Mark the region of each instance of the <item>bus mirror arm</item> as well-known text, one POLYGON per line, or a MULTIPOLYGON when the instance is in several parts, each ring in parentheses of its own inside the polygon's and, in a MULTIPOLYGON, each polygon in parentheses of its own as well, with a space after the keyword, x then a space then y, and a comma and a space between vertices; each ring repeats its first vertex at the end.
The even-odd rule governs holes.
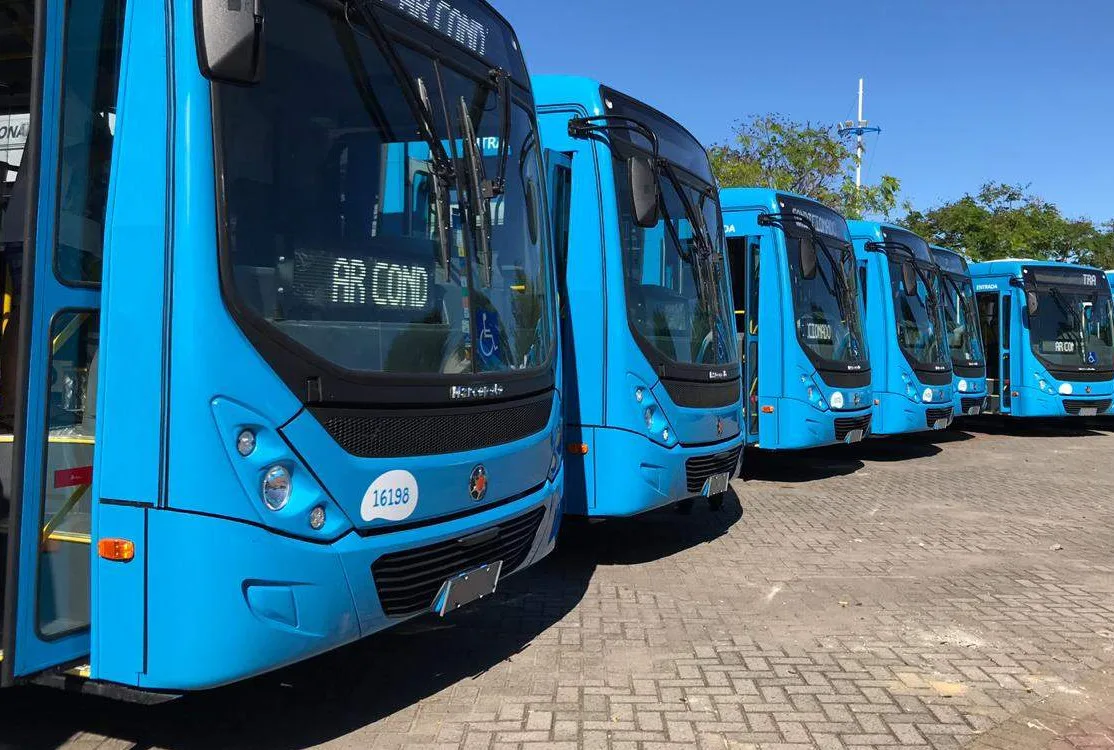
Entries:
POLYGON ((202 71, 207 78, 231 83, 253 85, 262 81, 264 54, 264 27, 263 0, 250 0, 238 3, 230 3, 226 0, 195 0, 194 10, 199 62, 202 71))

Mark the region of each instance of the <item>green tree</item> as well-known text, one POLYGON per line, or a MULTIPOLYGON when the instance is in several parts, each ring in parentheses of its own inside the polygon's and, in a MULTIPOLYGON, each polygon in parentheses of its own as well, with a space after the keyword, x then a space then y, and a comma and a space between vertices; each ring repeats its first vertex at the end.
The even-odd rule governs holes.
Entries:
POLYGON ((1066 218, 1057 206, 1029 192, 1028 186, 987 183, 975 194, 966 194, 957 200, 942 204, 925 212, 909 209, 902 224, 932 242, 963 251, 977 261, 1009 257, 1029 257, 1075 262, 1107 268, 1114 267, 1114 221, 1099 226, 1087 219, 1066 218))
POLYGON ((888 215, 896 208, 900 182, 897 178, 885 174, 877 184, 856 188, 851 176, 856 166, 857 155, 838 135, 834 127, 794 121, 781 115, 751 115, 735 125, 729 142, 714 145, 709 152, 714 173, 723 187, 746 186, 764 186, 808 196, 838 210, 849 218, 860 218, 866 213, 888 215))

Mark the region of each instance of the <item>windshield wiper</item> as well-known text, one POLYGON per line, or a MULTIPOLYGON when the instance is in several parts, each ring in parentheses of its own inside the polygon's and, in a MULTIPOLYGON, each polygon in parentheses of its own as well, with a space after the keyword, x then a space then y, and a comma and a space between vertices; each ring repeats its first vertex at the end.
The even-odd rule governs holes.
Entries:
POLYGON ((504 194, 506 189, 506 178, 509 156, 509 139, 512 126, 512 109, 509 71, 501 68, 493 68, 488 74, 495 86, 501 107, 501 113, 497 175, 494 180, 485 181, 483 185, 483 197, 489 200, 504 194))
POLYGON ((493 260, 489 232, 489 206, 484 193, 484 186, 486 182, 485 167, 472 121, 470 109, 465 99, 460 97, 460 110, 462 143, 470 184, 469 193, 471 197, 470 206, 471 222, 477 245, 477 259, 484 275, 485 286, 490 286, 493 279, 493 260))
MULTIPOLYGON (((1075 325, 1075 315, 1074 311, 1060 290, 1055 286, 1049 286, 1049 293, 1066 319, 1075 325)), ((1073 338, 1080 346, 1080 356, 1085 362, 1086 354, 1086 345, 1082 332, 1073 327, 1068 329, 1073 338)), ((1081 322, 1082 317, 1078 318, 1081 322)))
POLYGON ((437 134, 429 99, 424 82, 412 78, 377 12, 370 9, 370 0, 348 0, 344 6, 344 18, 349 28, 371 39, 391 69, 412 116, 418 125, 419 133, 430 149, 434 197, 437 202, 437 220, 440 245, 440 261, 447 276, 450 269, 449 246, 449 215, 446 186, 456 183, 456 176, 453 162, 437 134), (350 16, 352 10, 359 14, 367 33, 363 33, 350 16))
POLYGON ((847 277, 846 270, 843 262, 849 252, 853 254, 853 249, 845 245, 841 253, 841 262, 837 262, 834 256, 813 224, 808 218, 792 212, 764 213, 758 217, 758 226, 770 226, 779 228, 788 235, 786 223, 790 221, 806 228, 809 232, 814 242, 824 253, 830 264, 837 269, 836 283, 839 288, 837 294, 845 315, 849 318, 854 314, 857 318, 857 301, 854 296, 851 284, 847 277))

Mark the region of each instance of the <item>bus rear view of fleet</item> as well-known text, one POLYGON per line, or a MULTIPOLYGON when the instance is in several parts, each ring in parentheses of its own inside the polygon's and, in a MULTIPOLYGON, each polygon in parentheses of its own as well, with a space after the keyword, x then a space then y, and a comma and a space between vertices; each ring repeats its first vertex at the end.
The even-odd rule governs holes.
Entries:
POLYGON ((292 663, 427 612, 443 614, 490 594, 500 580, 545 556, 555 543, 561 505, 563 462, 561 362, 544 168, 530 80, 513 29, 483 0, 449 0, 438 4, 301 0, 268 3, 17 0, 0 23, 0 121, 24 125, 24 143, 4 141, 1 206, 5 324, 0 339, 0 401, 5 557, 2 683, 46 678, 77 663, 90 685, 172 692, 212 687, 292 663))

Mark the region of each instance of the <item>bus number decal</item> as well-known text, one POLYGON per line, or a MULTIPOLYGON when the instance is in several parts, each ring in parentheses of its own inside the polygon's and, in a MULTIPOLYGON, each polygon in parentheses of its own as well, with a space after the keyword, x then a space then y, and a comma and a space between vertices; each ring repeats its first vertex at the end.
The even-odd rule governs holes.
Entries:
POLYGON ((416 509, 419 497, 417 480, 410 472, 402 470, 393 470, 380 475, 369 487, 364 496, 361 508, 361 516, 365 522, 380 519, 391 521, 401 521, 410 517, 416 509))

